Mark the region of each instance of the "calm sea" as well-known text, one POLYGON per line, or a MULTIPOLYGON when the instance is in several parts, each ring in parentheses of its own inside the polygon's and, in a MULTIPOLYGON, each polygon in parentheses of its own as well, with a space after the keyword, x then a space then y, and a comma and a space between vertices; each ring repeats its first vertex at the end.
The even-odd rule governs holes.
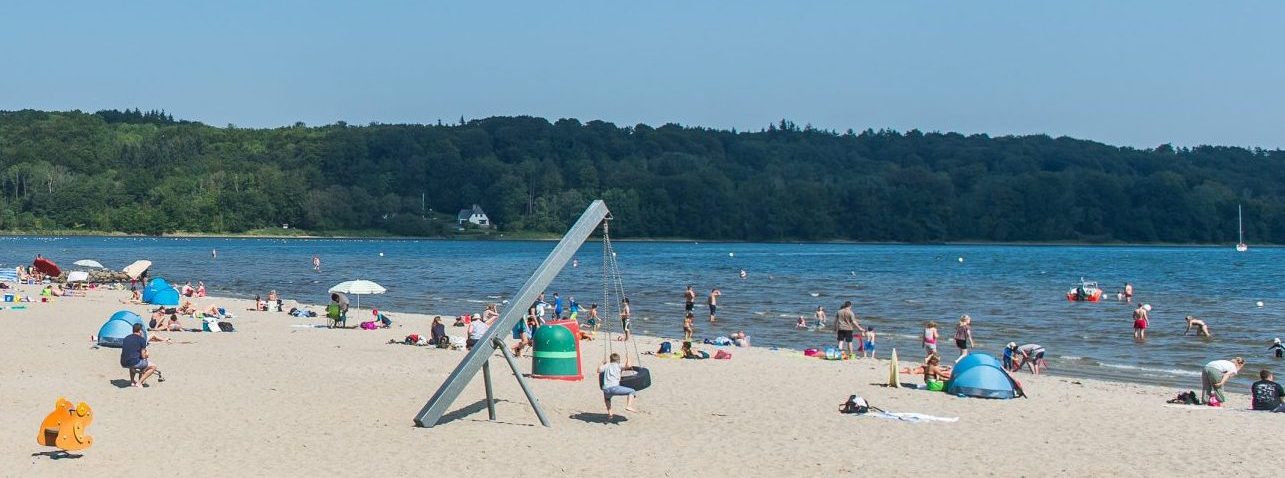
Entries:
MULTIPOLYGON (((795 320, 823 304, 832 315, 844 300, 852 300, 864 325, 873 325, 880 334, 881 355, 898 346, 904 358, 921 358, 918 337, 926 320, 940 323, 943 356, 952 360, 956 354, 951 337, 959 314, 971 314, 979 350, 997 354, 1008 341, 1043 344, 1048 350, 1053 371, 1060 374, 1199 387, 1198 367, 1209 360, 1244 355, 1248 372, 1285 365, 1269 356, 1267 349, 1274 337, 1285 336, 1285 324, 1280 319, 1285 297, 1279 285, 1285 277, 1285 249, 1257 248, 1238 254, 1230 247, 1111 247, 1065 246, 781 244, 665 242, 615 242, 623 287, 639 320, 636 330, 651 335, 681 335, 682 289, 692 283, 698 292, 697 336, 712 337, 744 329, 758 346, 822 347, 832 343, 833 332, 795 329, 795 320), (1113 299, 1126 281, 1134 283, 1137 301, 1152 304, 1152 326, 1146 343, 1133 342, 1130 307, 1113 299), (1063 296, 1080 278, 1099 281, 1111 297, 1100 303, 1069 303, 1063 296), (1208 320, 1215 338, 1209 340, 1182 335, 1187 314, 1208 320), (704 296, 714 287, 722 288, 717 325, 705 321, 704 296)), ((361 303, 390 310, 458 314, 480 311, 484 303, 501 302, 515 292, 553 247, 554 242, 421 240, 27 237, 0 237, 0 267, 28 264, 38 252, 68 268, 77 259, 94 259, 115 270, 139 258, 154 261, 152 274, 177 283, 204 280, 212 295, 251 297, 276 289, 286 298, 315 303, 327 302, 326 288, 344 280, 369 279, 386 286, 388 294, 363 297, 361 303), (310 261, 315 254, 322 259, 322 271, 314 273, 310 261)), ((603 301, 602 246, 591 240, 578 252, 579 267, 567 267, 548 290, 584 304, 603 301)))

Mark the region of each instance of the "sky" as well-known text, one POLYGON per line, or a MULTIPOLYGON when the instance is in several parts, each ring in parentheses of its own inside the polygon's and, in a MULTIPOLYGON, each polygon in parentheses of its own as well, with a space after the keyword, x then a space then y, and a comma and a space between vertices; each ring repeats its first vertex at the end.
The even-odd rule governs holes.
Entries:
POLYGON ((621 125, 674 123, 723 129, 758 130, 781 119, 837 131, 875 129, 1069 136, 1134 147, 1210 145, 1285 148, 1285 2, 1099 1, 755 1, 549 1, 545 2, 229 1, 211 2, 135 1, 14 2, 0 12, 0 110, 164 109, 176 117, 218 126, 267 127, 306 123, 429 123, 503 115, 609 121, 621 125))

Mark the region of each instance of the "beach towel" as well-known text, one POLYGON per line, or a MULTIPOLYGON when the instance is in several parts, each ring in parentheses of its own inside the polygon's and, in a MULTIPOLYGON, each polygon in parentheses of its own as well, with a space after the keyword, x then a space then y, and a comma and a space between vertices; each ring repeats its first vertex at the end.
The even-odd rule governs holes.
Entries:
POLYGON ((864 415, 880 418, 914 423, 941 422, 953 423, 958 421, 959 417, 939 417, 930 415, 915 413, 901 413, 878 411, 880 412, 869 413, 864 415))
POLYGON ((728 351, 720 350, 716 352, 713 358, 721 360, 729 360, 733 357, 728 351))

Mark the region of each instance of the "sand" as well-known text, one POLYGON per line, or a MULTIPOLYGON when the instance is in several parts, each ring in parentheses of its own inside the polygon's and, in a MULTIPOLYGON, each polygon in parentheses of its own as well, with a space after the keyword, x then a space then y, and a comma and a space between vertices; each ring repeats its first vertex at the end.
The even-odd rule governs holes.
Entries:
MULTIPOLYGON (((31 304, 26 311, 0 310, 0 475, 7 476, 373 476, 499 474, 526 476, 810 476, 844 474, 907 476, 934 473, 969 476, 1272 475, 1285 463, 1278 450, 1285 415, 1245 411, 1249 398, 1238 389, 1226 408, 1166 406, 1176 389, 1060 377, 1020 375, 1032 398, 1003 401, 959 398, 940 393, 882 387, 888 371, 885 360, 833 362, 803 358, 796 352, 732 348, 733 359, 696 361, 642 357, 656 384, 639 394, 639 411, 607 424, 595 376, 581 382, 531 381, 553 424, 541 428, 510 374, 496 374, 498 422, 487 421, 480 376, 469 385, 444 423, 430 430, 413 426, 413 417, 465 353, 386 343, 412 333, 426 334, 431 316, 396 313, 393 329, 372 331, 311 328, 325 320, 293 318, 283 313, 250 312, 247 301, 205 297, 199 305, 217 304, 236 312, 236 333, 162 333, 180 343, 152 345, 152 356, 169 380, 142 388, 128 388, 118 349, 96 348, 88 339, 113 311, 145 312, 146 306, 120 304, 126 291, 91 291, 88 296, 31 304), (38 425, 59 396, 91 404, 97 418, 88 431, 97 442, 78 459, 51 460, 35 442, 38 425), (836 406, 854 392, 885 410, 960 418, 955 423, 913 423, 837 414, 836 406)), ((596 367, 603 355, 602 341, 585 342, 585 369, 596 367)), ((653 349, 658 338, 642 338, 643 350, 653 349)), ((499 356, 492 359, 493 370, 508 370, 499 356)))

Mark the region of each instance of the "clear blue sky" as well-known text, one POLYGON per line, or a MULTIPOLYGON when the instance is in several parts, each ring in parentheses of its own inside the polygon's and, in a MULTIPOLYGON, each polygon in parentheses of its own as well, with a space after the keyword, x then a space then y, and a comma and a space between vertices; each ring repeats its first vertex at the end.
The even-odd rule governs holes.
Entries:
POLYGON ((827 129, 895 128, 994 134, 1047 133, 1150 148, 1161 143, 1285 147, 1285 2, 1087 1, 917 1, 864 2, 533 1, 513 2, 218 1, 212 2, 28 2, 6 5, 0 23, 0 109, 163 108, 177 117, 218 125, 275 126, 295 123, 435 122, 499 115, 527 114, 551 118, 604 119, 621 125, 666 123, 755 130, 782 118, 827 129))

